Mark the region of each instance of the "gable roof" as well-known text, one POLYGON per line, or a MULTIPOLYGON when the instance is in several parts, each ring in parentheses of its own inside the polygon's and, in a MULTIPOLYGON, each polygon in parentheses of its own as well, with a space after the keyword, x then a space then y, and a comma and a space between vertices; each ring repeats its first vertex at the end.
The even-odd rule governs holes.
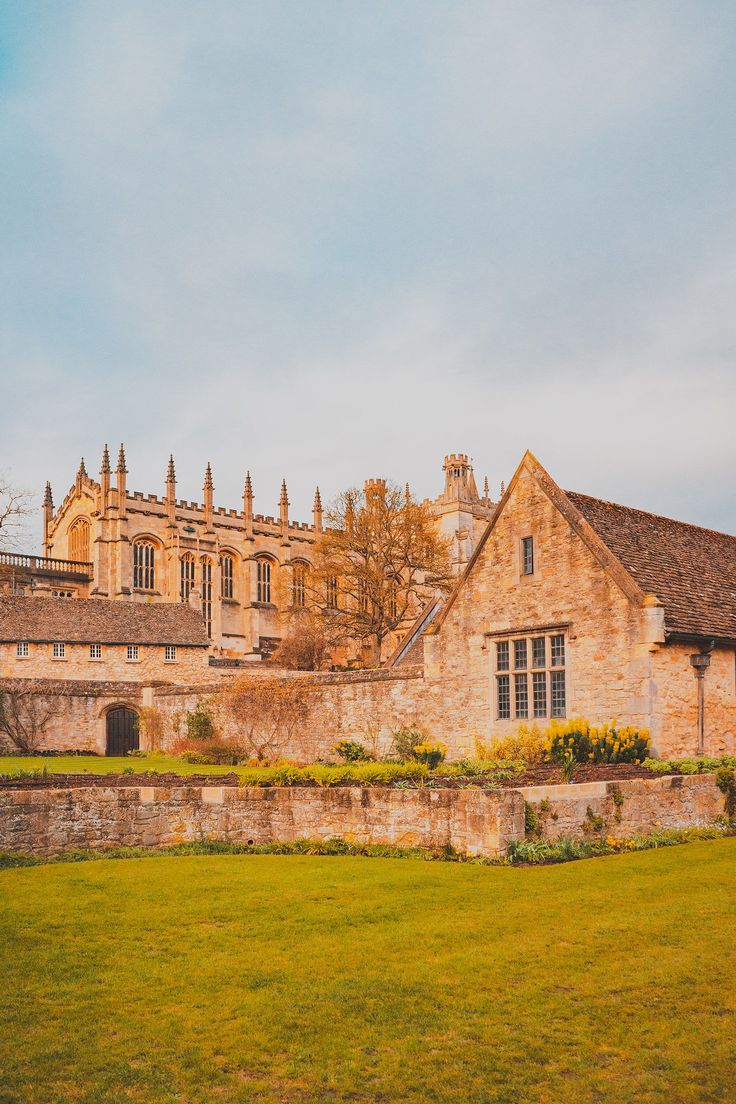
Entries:
POLYGON ((736 638, 736 537, 574 492, 566 492, 567 497, 588 522, 643 590, 655 594, 665 608, 665 632, 730 638, 736 638))
POLYGON ((703 636, 736 641, 736 537, 665 518, 577 493, 563 491, 528 449, 462 574, 439 615, 426 630, 427 635, 439 632, 451 608, 473 569, 523 470, 527 470, 605 569, 634 604, 643 605, 653 594, 665 608, 665 630, 667 635, 703 636))
POLYGON ((97 599, 60 599, 43 597, 0 597, 0 642, 26 641, 35 643, 48 642, 159 645, 171 644, 186 647, 208 647, 209 641, 201 612, 184 603, 143 603, 97 599))

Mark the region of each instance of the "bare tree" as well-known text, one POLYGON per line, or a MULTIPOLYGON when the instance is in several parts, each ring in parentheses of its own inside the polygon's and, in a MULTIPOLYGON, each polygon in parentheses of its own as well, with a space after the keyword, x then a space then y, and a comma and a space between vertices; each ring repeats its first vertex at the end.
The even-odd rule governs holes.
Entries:
POLYGON ((311 605, 317 612, 333 646, 357 640, 369 647, 373 666, 380 662, 382 641, 393 631, 407 624, 436 592, 449 587, 451 575, 449 540, 441 534, 427 504, 414 501, 408 487, 404 490, 394 484, 380 480, 368 483, 363 491, 354 488, 343 492, 327 512, 328 525, 315 546, 315 560, 309 583, 311 605))
POLYGON ((219 696, 219 707, 235 730, 232 741, 254 759, 267 760, 277 758, 286 750, 293 751, 294 740, 306 744, 304 731, 309 721, 315 698, 315 689, 306 677, 291 677, 267 678, 245 675, 222 690, 219 696))
POLYGON ((52 691, 39 692, 32 688, 8 687, 0 690, 0 735, 5 737, 5 742, 10 744, 11 748, 26 754, 31 754, 39 748, 43 740, 48 723, 58 711, 58 694, 52 691))
POLYGON ((18 537, 23 527, 23 521, 31 511, 31 496, 28 492, 14 487, 6 476, 0 473, 0 549, 8 549, 14 547, 17 543, 18 537))
POLYGON ((329 659, 329 640, 322 621, 309 610, 302 610, 292 618, 286 634, 279 644, 271 659, 273 665, 293 670, 312 671, 322 669, 329 659))

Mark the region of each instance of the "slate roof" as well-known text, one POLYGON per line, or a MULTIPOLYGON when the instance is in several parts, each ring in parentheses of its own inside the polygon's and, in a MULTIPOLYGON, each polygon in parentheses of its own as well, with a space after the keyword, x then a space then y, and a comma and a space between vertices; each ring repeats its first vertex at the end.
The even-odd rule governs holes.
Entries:
POLYGON ((567 497, 644 591, 655 594, 665 607, 665 628, 668 632, 736 639, 736 537, 573 492, 565 492, 567 497))
POLYGON ((33 597, 0 597, 0 643, 16 641, 156 645, 175 645, 183 647, 207 647, 209 642, 201 612, 184 603, 143 603, 97 599, 64 599, 33 597))

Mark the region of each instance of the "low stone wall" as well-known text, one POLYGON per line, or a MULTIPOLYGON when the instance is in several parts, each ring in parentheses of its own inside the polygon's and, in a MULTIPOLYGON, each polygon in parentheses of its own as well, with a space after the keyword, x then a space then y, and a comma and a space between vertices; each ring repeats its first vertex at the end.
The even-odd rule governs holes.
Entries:
POLYGON ((708 825, 724 812, 724 797, 716 785, 714 775, 668 776, 617 782, 593 782, 570 785, 557 785, 523 788, 519 791, 536 812, 543 838, 553 840, 561 837, 579 839, 608 835, 624 838, 637 834, 647 834, 656 830, 708 825))
POLYGON ((449 845, 468 854, 504 854, 509 841, 524 834, 524 803, 519 791, 451 790, 404 790, 351 787, 334 788, 190 787, 156 788, 135 787, 103 788, 0 790, 0 849, 47 855, 78 848, 103 849, 122 846, 160 847, 203 837, 255 843, 338 837, 354 842, 409 847, 437 848, 449 845))
POLYGON ((544 838, 582 838, 609 834, 620 838, 664 828, 677 828, 710 824, 724 811, 724 800, 712 775, 668 777, 610 783, 591 783, 493 791, 480 789, 404 790, 378 787, 294 788, 176 786, 172 787, 106 787, 0 789, 0 849, 46 855, 78 848, 103 849, 122 846, 161 847, 202 837, 256 843, 339 837, 353 842, 434 848, 450 845, 463 853, 492 856, 504 854, 510 842, 525 839, 525 801, 535 810, 544 838))

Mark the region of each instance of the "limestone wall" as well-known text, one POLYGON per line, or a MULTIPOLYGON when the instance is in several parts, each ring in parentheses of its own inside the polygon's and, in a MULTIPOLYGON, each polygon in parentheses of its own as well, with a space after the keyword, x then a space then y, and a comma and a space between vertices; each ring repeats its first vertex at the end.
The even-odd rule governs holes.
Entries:
POLYGON ((163 645, 139 645, 139 660, 127 660, 127 645, 103 644, 101 659, 90 659, 90 645, 66 643, 64 658, 54 658, 52 643, 29 643, 29 657, 17 657, 16 643, 0 643, 0 678, 87 680, 112 680, 143 683, 152 680, 168 679, 172 681, 185 682, 206 679, 209 674, 207 648, 177 646, 176 657, 173 661, 165 661, 165 649, 163 645))
MULTIPOLYGON (((698 732, 697 683, 689 657, 696 649, 693 645, 671 644, 652 655, 652 706, 659 719, 659 753, 667 757, 688 756, 696 753, 698 732)), ((705 755, 733 754, 736 750, 736 655, 732 649, 716 648, 711 655, 711 662, 704 679, 705 713, 705 755)))
POLYGON ((102 849, 123 846, 159 847, 204 837, 255 843, 339 837, 356 842, 408 847, 438 848, 448 845, 469 854, 502 855, 511 839, 518 839, 524 830, 524 801, 518 791, 446 790, 399 790, 379 788, 292 789, 207 787, 151 788, 133 786, 122 788, 0 790, 0 849, 39 854, 53 854, 76 848, 102 849))
POLYGON ((724 812, 724 796, 716 785, 714 775, 656 777, 615 783, 601 782, 523 788, 519 791, 537 813, 543 838, 556 839, 561 837, 579 839, 610 835, 621 838, 650 833, 660 828, 667 829, 708 825, 724 812))

